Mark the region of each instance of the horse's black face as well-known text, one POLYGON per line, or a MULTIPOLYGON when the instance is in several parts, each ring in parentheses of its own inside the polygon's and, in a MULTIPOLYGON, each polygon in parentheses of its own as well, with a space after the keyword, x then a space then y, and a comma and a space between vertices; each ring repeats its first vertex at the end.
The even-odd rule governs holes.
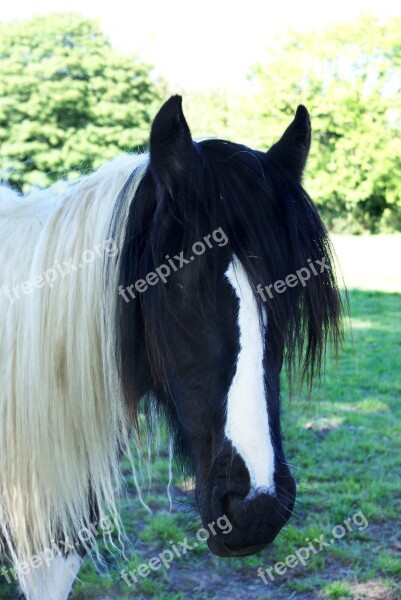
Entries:
POLYGON ((168 375, 171 408, 183 450, 189 455, 196 475, 196 497, 204 525, 215 523, 224 515, 233 527, 222 531, 215 527, 216 535, 210 537, 208 542, 211 550, 221 556, 235 556, 253 554, 272 541, 290 516, 295 498, 295 483, 286 465, 281 443, 279 420, 278 371, 270 367, 266 350, 265 326, 260 319, 253 290, 240 263, 221 248, 214 290, 205 288, 192 291, 185 288, 187 278, 181 273, 176 274, 171 280, 168 293, 173 295, 172 305, 176 306, 176 312, 168 322, 170 342, 174 366, 168 375))
POLYGON ((295 483, 287 466, 282 446, 279 417, 279 376, 285 354, 288 359, 289 373, 300 355, 304 374, 318 370, 328 334, 338 341, 340 334, 341 303, 330 263, 330 247, 323 224, 300 182, 310 143, 310 125, 307 110, 302 106, 281 140, 265 153, 216 139, 194 144, 182 111, 180 97, 173 97, 164 105, 153 123, 150 142, 150 163, 130 206, 121 258, 120 291, 140 284, 141 296, 133 302, 120 300, 118 315, 123 383, 127 402, 135 414, 139 399, 151 392, 160 404, 167 406, 181 449, 189 458, 196 477, 196 497, 204 526, 216 524, 222 516, 229 520, 231 528, 215 529, 208 542, 211 550, 222 557, 253 554, 272 541, 291 515, 295 497, 295 483), (193 250, 206 234, 209 241, 202 256, 193 250), (309 273, 308 282, 294 283, 294 273, 309 273), (168 277, 160 278, 160 264, 169 262, 168 277), (173 265, 170 260, 182 255, 187 259, 173 265), (329 265, 318 273, 312 263, 329 265))

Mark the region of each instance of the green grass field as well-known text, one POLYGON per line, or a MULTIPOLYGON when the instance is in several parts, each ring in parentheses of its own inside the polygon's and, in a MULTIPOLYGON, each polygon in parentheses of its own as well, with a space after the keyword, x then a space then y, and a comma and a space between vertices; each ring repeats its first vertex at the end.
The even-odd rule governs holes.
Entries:
MULTIPOLYGON (((72 594, 74 600, 148 599, 163 600, 206 599, 245 599, 310 600, 314 599, 401 600, 401 279, 400 274, 401 236, 384 236, 375 238, 334 238, 350 295, 352 335, 348 325, 345 345, 341 352, 338 368, 330 361, 320 387, 315 388, 312 401, 294 396, 291 401, 283 389, 283 431, 287 457, 298 483, 298 497, 293 517, 271 546, 256 556, 239 559, 223 559, 212 556, 204 543, 172 562, 169 569, 154 571, 129 586, 120 578, 120 569, 133 570, 175 543, 187 539, 192 546, 200 521, 191 507, 190 482, 177 477, 173 489, 173 509, 170 513, 166 490, 168 479, 168 453, 163 451, 153 465, 153 482, 145 498, 154 513, 150 515, 136 500, 134 487, 127 471, 128 495, 120 499, 123 518, 135 552, 127 562, 108 554, 109 575, 99 575, 89 561, 85 562, 72 594), (328 544, 296 566, 285 571, 281 563, 310 544, 319 549, 318 538, 328 544), (271 570, 275 580, 264 584, 257 575, 258 567, 271 570)), ((0 599, 13 599, 16 592, 0 578, 0 599)))

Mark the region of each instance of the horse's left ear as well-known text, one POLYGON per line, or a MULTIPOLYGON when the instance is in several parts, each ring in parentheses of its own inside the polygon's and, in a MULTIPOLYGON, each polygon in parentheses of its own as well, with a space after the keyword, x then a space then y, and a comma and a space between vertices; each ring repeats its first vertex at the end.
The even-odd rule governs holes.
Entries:
POLYGON ((190 130, 183 113, 182 106, 182 96, 176 95, 170 98, 161 108, 155 118, 152 125, 150 137, 150 159, 152 171, 156 177, 171 193, 174 185, 178 181, 182 179, 191 160, 196 151, 193 144, 190 130))
POLYGON ((311 142, 311 126, 309 114, 305 106, 301 105, 297 108, 295 117, 293 121, 286 130, 280 140, 275 144, 271 148, 267 153, 268 156, 272 156, 281 163, 283 167, 290 171, 297 180, 300 181, 306 164, 311 142))

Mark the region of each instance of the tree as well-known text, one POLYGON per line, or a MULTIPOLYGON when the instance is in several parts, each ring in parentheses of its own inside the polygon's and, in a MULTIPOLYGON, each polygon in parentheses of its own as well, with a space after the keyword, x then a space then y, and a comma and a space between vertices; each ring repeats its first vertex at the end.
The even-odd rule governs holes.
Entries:
POLYGON ((340 24, 322 31, 303 34, 291 34, 283 46, 271 49, 267 59, 255 66, 250 78, 260 88, 251 110, 261 115, 256 131, 269 131, 277 138, 284 122, 291 116, 297 104, 304 103, 311 113, 313 130, 313 145, 307 171, 306 187, 317 202, 330 225, 336 229, 346 228, 353 231, 389 229, 401 229, 401 45, 400 40, 401 20, 396 18, 381 23, 372 17, 365 17, 352 24, 340 24))
POLYGON ((162 83, 153 80, 150 67, 135 58, 120 56, 112 47, 95 22, 89 21, 76 14, 55 14, 18 23, 0 24, 0 176, 12 185, 26 190, 33 186, 45 186, 62 177, 73 178, 98 166, 122 151, 142 149, 148 139, 151 120, 160 101, 162 83))

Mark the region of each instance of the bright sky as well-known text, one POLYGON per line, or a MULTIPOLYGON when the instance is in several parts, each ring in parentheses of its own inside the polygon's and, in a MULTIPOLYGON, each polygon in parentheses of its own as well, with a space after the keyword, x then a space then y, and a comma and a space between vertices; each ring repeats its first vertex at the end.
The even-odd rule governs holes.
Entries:
POLYGON ((378 16, 401 16, 401 2, 397 0, 337 0, 330 2, 323 0, 291 0, 270 2, 266 0, 186 0, 111 0, 107 2, 103 0, 16 0, 2 3, 0 19, 4 21, 26 18, 36 14, 45 14, 51 12, 77 12, 100 21, 103 29, 110 37, 114 45, 125 52, 133 52, 154 64, 158 73, 165 77, 178 92, 185 88, 225 87, 229 89, 238 89, 243 85, 244 76, 250 65, 254 64, 274 38, 282 35, 287 28, 305 30, 338 21, 351 20, 362 12, 369 11, 378 16))

